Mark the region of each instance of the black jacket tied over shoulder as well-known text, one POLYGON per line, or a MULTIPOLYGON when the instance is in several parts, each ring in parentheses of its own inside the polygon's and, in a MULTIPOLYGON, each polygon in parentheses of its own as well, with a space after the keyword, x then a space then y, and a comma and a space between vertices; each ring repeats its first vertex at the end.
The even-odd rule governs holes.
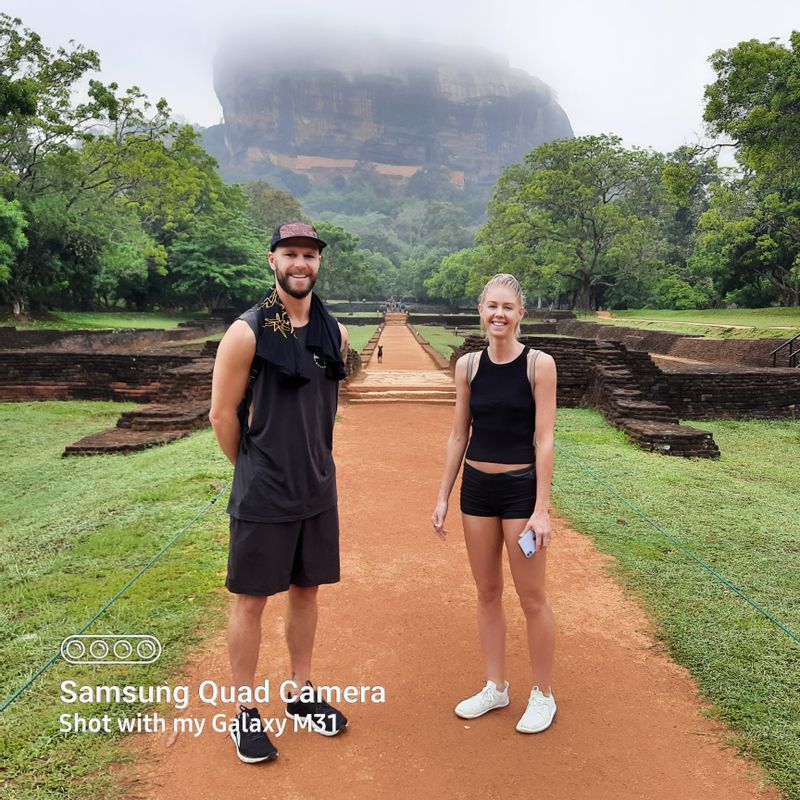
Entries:
MULTIPOLYGON (((271 363, 277 368, 279 381, 282 385, 295 387, 304 385, 311 380, 307 373, 308 359, 302 357, 302 346, 293 334, 294 328, 274 286, 258 306, 258 331, 256 350, 256 358, 271 363)), ((332 317, 316 294, 312 292, 310 313, 305 348, 312 351, 317 359, 325 364, 326 378, 339 381, 347 377, 341 351, 341 333, 336 320, 332 317)))
POLYGON ((240 447, 242 452, 247 452, 247 439, 249 411, 255 382, 266 361, 276 366, 278 383, 288 387, 299 387, 311 381, 308 371, 309 358, 303 358, 305 348, 313 352, 315 361, 324 363, 326 378, 340 382, 347 375, 341 353, 341 332, 337 323, 329 313, 320 299, 312 293, 310 316, 304 349, 294 334, 294 328, 274 286, 257 307, 257 330, 256 352, 251 366, 249 379, 244 398, 236 409, 241 431, 240 447))

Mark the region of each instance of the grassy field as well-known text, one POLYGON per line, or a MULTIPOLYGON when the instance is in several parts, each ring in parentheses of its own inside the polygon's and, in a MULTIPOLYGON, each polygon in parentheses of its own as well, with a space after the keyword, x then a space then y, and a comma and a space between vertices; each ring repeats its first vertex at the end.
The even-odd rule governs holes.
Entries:
POLYGON ((11 315, 0 316, 0 325, 8 325, 23 329, 47 329, 72 330, 133 328, 138 329, 169 329, 177 327, 179 323, 203 316, 202 314, 169 314, 158 312, 64 312, 51 312, 46 319, 39 319, 24 323, 16 321, 11 315))
POLYGON ((637 310, 613 311, 611 319, 598 317, 593 313, 577 313, 579 319, 598 323, 665 331, 690 335, 698 335, 716 338, 770 338, 787 339, 800 331, 800 308, 765 308, 761 309, 731 309, 672 311, 643 309, 637 310))
MULTIPOLYGON (((210 430, 176 443, 137 454, 61 459, 63 448, 81 436, 112 425, 122 409, 133 407, 109 403, 48 403, 0 404, 0 480, 4 488, 0 510, 0 699, 1 703, 59 648, 62 638, 78 630, 185 525, 230 478, 232 469, 217 448, 210 430)), ((199 637, 211 634, 223 623, 224 616, 213 612, 224 603, 223 577, 226 563, 227 523, 221 500, 88 631, 92 633, 148 633, 158 637, 165 651, 154 667, 76 667, 59 660, 0 717, 0 784, 4 798, 96 798, 116 796, 106 765, 125 756, 115 737, 102 734, 59 734, 59 715, 69 712, 118 715, 134 713, 139 707, 68 705, 60 701, 60 682, 68 679, 91 684, 159 685, 173 675, 199 637)))
MULTIPOLYGON (((723 454, 720 461, 688 460, 641 452, 593 411, 560 410, 554 500, 560 511, 618 561, 620 578, 641 599, 674 657, 691 670, 718 717, 733 726, 732 744, 757 757, 791 800, 800 800, 800 698, 797 691, 800 646, 633 514, 566 455, 577 457, 697 554, 793 630, 800 631, 796 576, 800 573, 800 519, 795 512, 796 470, 800 422, 702 422, 699 426, 712 430, 723 454)), ((0 404, 0 479, 4 488, 0 515, 0 703, 56 651, 63 637, 76 631, 180 530, 230 478, 231 470, 207 430, 168 446, 127 456, 61 459, 64 445, 113 423, 124 406, 113 403, 0 404)), ((224 622, 222 584, 226 562, 227 522, 222 499, 92 627, 91 632, 132 632, 156 634, 164 646, 164 656, 153 667, 73 667, 59 660, 0 717, 0 783, 8 800, 80 799, 118 796, 107 765, 126 756, 117 737, 58 733, 58 717, 65 712, 129 714, 138 707, 72 706, 60 702, 59 682, 168 684, 201 636, 213 635, 224 622)))
POLYGON ((618 558, 620 574, 658 622, 660 633, 675 658, 691 670, 706 697, 715 704, 715 714, 735 729, 731 743, 757 758, 792 800, 800 799, 800 646, 649 526, 567 457, 566 452, 578 458, 641 510, 797 634, 800 630, 797 577, 800 572, 800 517, 796 512, 797 471, 796 455, 800 446, 800 422, 701 422, 694 425, 712 431, 723 455, 719 461, 689 460, 644 452, 627 442, 622 433, 609 427, 598 414, 584 410, 561 410, 556 437, 562 451, 557 454, 554 500, 578 530, 588 533, 602 550, 618 558))
POLYGON ((347 327, 349 335, 350 347, 359 352, 363 349, 377 328, 377 324, 367 325, 359 325, 351 324, 344 320, 343 324, 347 327))
POLYGON ((424 337, 429 344, 441 353, 444 357, 449 359, 453 352, 452 346, 458 347, 463 343, 465 336, 469 333, 478 333, 480 329, 476 326, 471 329, 463 329, 459 326, 459 334, 455 335, 454 331, 450 328, 445 328, 444 326, 424 325, 414 325, 415 329, 424 337))

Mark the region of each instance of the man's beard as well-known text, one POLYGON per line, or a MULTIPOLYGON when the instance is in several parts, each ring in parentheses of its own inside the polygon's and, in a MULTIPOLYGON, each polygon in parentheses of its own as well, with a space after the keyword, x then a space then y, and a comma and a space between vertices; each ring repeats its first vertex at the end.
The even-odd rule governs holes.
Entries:
POLYGON ((308 286, 304 289, 295 288, 291 286, 288 273, 282 272, 276 270, 276 279, 278 283, 285 292, 296 299, 302 299, 307 296, 311 292, 316 281, 316 275, 312 274, 308 274, 308 286))

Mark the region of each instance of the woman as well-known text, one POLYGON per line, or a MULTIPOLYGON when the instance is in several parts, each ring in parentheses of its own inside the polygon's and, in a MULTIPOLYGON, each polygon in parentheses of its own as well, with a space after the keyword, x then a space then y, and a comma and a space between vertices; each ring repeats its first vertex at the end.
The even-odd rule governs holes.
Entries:
POLYGON ((497 274, 485 285, 479 303, 481 329, 490 342, 484 351, 464 355, 457 361, 455 375, 457 394, 453 428, 448 441, 445 466, 437 504, 432 517, 434 530, 444 540, 449 497, 466 450, 461 492, 461 510, 467 551, 478 594, 478 629, 487 678, 484 689, 456 705, 455 714, 468 720, 509 704, 505 667, 505 619, 502 603, 503 582, 502 551, 505 543, 516 591, 526 618, 533 684, 527 708, 516 728, 522 733, 537 733, 550 726, 557 709, 550 685, 555 639, 555 622, 545 595, 546 556, 552 534, 548 511, 553 464, 554 427, 556 403, 556 366, 551 356, 523 345, 517 338, 525 305, 519 282, 510 274, 497 274), (535 533, 535 553, 528 558, 522 550, 528 530, 535 533))

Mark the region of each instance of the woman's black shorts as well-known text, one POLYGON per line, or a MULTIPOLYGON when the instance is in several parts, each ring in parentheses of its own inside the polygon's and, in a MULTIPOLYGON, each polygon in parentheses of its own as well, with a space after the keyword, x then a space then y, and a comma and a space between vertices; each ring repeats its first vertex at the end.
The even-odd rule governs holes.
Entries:
POLYGON ((230 545, 226 586, 231 593, 251 595, 271 595, 286 591, 291 584, 306 587, 338 582, 340 577, 338 508, 334 507, 313 517, 291 522, 267 523, 241 520, 234 517, 230 518, 230 545))
POLYGON ((462 513, 473 516, 498 517, 505 519, 528 519, 534 511, 536 493, 536 481, 535 468, 531 467, 500 473, 486 473, 475 468, 465 462, 462 477, 460 500, 462 513))

